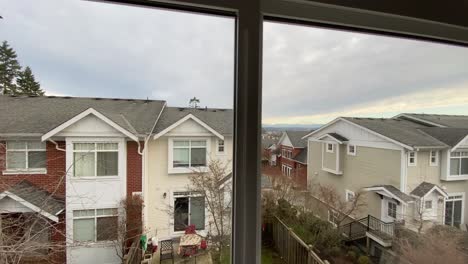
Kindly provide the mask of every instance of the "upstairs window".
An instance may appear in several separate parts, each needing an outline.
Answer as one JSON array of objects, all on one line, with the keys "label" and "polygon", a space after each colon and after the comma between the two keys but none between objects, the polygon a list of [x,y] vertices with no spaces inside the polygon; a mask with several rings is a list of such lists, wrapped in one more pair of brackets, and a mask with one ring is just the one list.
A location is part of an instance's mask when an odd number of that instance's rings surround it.
[{"label": "upstairs window", "polygon": [[416,152],[412,151],[408,153],[408,166],[416,166],[417,159]]},{"label": "upstairs window", "polygon": [[397,204],[393,202],[389,201],[388,204],[387,210],[387,214],[388,216],[393,218],[396,219],[397,213]]},{"label": "upstairs window", "polygon": [[221,154],[223,154],[225,151],[225,144],[224,140],[222,140],[218,139],[217,152]]},{"label": "upstairs window", "polygon": [[74,160],[73,169],[73,174],[75,177],[118,176],[118,143],[73,143],[73,156]]},{"label": "upstairs window", "polygon": [[207,166],[207,140],[196,140],[173,140],[173,159],[172,164],[173,168],[181,168],[202,167]]},{"label": "upstairs window", "polygon": [[46,168],[46,145],[44,142],[34,141],[9,141],[6,145],[6,164],[7,170],[30,170],[32,171],[44,169]]},{"label": "upstairs window", "polygon": [[349,202],[353,202],[355,198],[355,193],[349,190],[346,190],[346,201]]},{"label": "upstairs window", "polygon": [[425,209],[427,210],[431,210],[432,208],[432,200],[428,200],[430,201],[425,201],[424,206]]},{"label": "upstairs window", "polygon": [[468,175],[468,152],[453,152],[451,153],[450,162],[450,175],[454,176],[467,175]]},{"label": "upstairs window", "polygon": [[437,151],[430,151],[430,166],[438,166],[439,158],[439,152]]}]

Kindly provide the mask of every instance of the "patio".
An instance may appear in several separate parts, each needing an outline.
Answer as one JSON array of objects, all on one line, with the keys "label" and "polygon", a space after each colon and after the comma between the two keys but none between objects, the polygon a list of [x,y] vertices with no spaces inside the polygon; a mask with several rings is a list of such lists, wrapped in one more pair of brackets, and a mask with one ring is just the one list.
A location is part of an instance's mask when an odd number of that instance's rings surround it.
[{"label": "patio", "polygon": [[[174,252],[174,263],[177,264],[186,264],[184,263],[190,264],[194,263],[201,264],[212,264],[212,259],[209,250],[201,251],[202,252],[195,257],[183,257],[176,253],[179,246],[178,242],[173,244]],[[159,248],[157,252],[153,254],[153,256],[151,264],[159,264],[160,262],[160,257]],[[166,259],[161,262],[161,264],[169,264],[173,262],[169,259]]]}]

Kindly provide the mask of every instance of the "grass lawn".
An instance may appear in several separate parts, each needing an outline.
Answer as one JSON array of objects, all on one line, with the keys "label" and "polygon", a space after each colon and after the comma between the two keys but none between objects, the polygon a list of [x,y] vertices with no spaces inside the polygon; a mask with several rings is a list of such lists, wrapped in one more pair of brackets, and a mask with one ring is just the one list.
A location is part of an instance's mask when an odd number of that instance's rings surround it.
[{"label": "grass lawn", "polygon": [[[261,264],[286,264],[279,257],[275,251],[274,251],[269,247],[262,246]],[[220,264],[230,264],[229,253],[230,253],[228,248],[223,254],[223,260]]]}]

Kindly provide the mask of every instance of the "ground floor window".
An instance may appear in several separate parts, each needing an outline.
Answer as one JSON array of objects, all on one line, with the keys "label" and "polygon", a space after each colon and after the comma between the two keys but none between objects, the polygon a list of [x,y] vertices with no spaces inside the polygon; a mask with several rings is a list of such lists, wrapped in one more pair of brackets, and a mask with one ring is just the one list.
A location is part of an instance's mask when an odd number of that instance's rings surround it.
[{"label": "ground floor window", "polygon": [[393,218],[396,219],[397,215],[397,204],[395,202],[389,201],[388,204],[387,210],[387,214],[388,216]]},{"label": "ground floor window", "polygon": [[336,211],[332,210],[328,210],[328,220],[332,225],[336,227],[338,223],[339,219],[339,213]]},{"label": "ground floor window", "polygon": [[107,241],[116,240],[118,236],[118,210],[115,208],[109,208],[107,209],[100,209],[78,210],[73,210],[73,237],[74,241],[83,242],[89,241],[90,242],[103,241]]},{"label": "ground floor window", "polygon": [[184,231],[189,225],[195,225],[196,230],[205,230],[205,198],[199,194],[194,193],[190,192],[174,192],[174,231]]},{"label": "ground floor window", "polygon": [[458,195],[449,195],[445,203],[445,224],[451,226],[460,227],[461,223],[462,223],[463,207],[463,200],[464,196],[460,194],[460,195],[456,194]]},{"label": "ground floor window", "polygon": [[286,165],[283,164],[282,167],[282,171],[283,175],[288,176],[290,176],[292,171],[292,167],[290,167]]}]

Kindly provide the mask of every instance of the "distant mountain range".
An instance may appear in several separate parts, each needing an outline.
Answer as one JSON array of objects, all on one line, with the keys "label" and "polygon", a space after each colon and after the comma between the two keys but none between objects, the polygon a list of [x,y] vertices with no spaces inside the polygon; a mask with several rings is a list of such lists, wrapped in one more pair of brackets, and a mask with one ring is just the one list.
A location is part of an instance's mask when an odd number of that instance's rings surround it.
[{"label": "distant mountain range", "polygon": [[298,131],[311,130],[316,129],[322,126],[322,124],[262,124],[262,128],[263,128],[267,131],[278,131],[293,130]]}]

